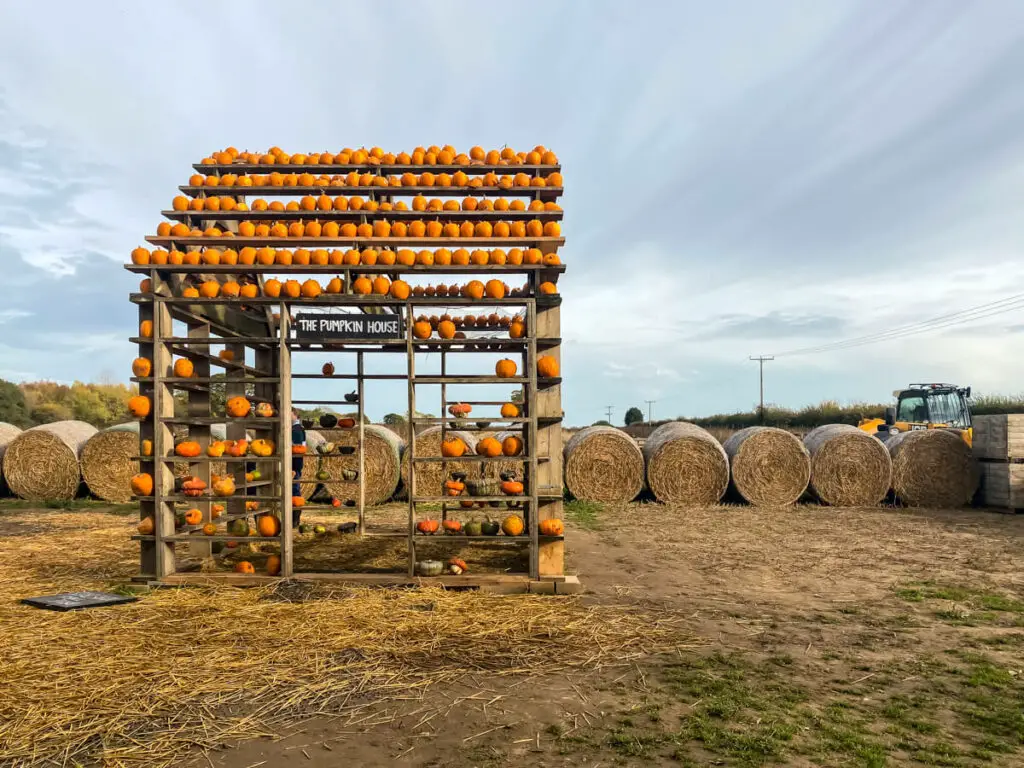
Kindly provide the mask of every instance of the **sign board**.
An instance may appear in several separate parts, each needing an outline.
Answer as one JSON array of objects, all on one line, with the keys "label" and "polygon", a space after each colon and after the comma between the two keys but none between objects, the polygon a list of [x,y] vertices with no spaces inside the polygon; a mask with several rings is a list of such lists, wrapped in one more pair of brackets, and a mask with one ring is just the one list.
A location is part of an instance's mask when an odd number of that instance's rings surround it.
[{"label": "sign board", "polygon": [[63,593],[55,595],[24,599],[20,602],[39,608],[60,611],[66,611],[135,602],[137,598],[129,596],[93,591],[85,591],[81,592]]},{"label": "sign board", "polygon": [[375,340],[405,341],[401,315],[354,314],[297,314],[293,323],[296,338],[317,339]]}]

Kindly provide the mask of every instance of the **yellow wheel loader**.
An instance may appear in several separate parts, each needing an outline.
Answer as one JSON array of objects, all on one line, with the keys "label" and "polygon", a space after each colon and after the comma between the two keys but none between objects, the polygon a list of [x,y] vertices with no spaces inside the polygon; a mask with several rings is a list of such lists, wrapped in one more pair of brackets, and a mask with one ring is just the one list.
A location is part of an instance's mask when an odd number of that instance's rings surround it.
[{"label": "yellow wheel loader", "polygon": [[892,435],[902,432],[929,429],[946,429],[959,432],[968,445],[972,445],[973,433],[970,405],[971,388],[941,383],[911,383],[908,388],[892,392],[897,401],[895,406],[886,408],[885,418],[862,419],[858,425],[859,428],[885,441]]}]

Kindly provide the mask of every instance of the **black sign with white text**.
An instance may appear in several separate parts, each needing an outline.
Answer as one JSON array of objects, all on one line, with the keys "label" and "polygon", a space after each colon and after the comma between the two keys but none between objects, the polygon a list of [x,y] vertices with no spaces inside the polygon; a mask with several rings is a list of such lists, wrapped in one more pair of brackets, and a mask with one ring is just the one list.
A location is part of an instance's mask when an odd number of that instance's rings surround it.
[{"label": "black sign with white text", "polygon": [[293,325],[297,338],[313,338],[320,339],[329,338],[354,340],[363,339],[404,341],[404,332],[401,317],[397,315],[339,314],[298,314],[295,318]]}]

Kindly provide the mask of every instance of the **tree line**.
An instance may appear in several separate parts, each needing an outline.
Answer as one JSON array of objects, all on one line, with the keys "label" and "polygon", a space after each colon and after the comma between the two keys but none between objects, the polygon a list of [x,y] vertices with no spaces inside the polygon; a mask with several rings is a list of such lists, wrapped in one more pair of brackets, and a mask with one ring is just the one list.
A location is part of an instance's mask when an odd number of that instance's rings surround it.
[{"label": "tree line", "polygon": [[67,420],[81,420],[102,428],[126,421],[128,417],[126,405],[128,398],[137,393],[137,387],[116,383],[87,383],[76,381],[70,385],[44,381],[17,384],[0,379],[0,421],[10,423],[23,429],[38,425]]},{"label": "tree line", "polygon": [[[794,409],[771,405],[765,405],[763,423],[756,407],[749,410],[701,417],[679,417],[673,420],[653,421],[654,426],[673,421],[687,421],[703,427],[738,429],[761,424],[783,428],[804,428],[809,429],[828,424],[842,423],[856,426],[862,419],[883,418],[885,409],[893,403],[881,404],[857,403],[846,405],[833,401],[823,401],[817,404]],[[973,415],[1024,413],[1024,395],[980,395],[971,398],[971,410]],[[624,422],[626,426],[645,422],[642,411],[637,407],[632,407],[626,412]],[[605,420],[596,424],[609,424]]]}]

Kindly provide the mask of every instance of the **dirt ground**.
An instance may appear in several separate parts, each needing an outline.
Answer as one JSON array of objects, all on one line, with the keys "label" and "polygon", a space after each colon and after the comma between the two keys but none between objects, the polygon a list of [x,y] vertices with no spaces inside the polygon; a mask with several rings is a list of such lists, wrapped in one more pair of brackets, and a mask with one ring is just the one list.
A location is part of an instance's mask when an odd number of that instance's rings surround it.
[{"label": "dirt ground", "polygon": [[[703,641],[671,655],[654,653],[614,670],[497,677],[468,669],[458,679],[368,711],[363,722],[321,716],[288,724],[275,739],[254,739],[205,753],[187,765],[233,768],[285,765],[437,766],[702,765],[884,766],[889,765],[1016,766],[1024,760],[1024,518],[971,510],[832,509],[810,506],[780,510],[731,507],[688,509],[639,504],[611,508],[575,502],[567,505],[568,564],[589,590],[582,600],[593,607],[639,609],[651,617],[677,616],[681,630]],[[10,520],[0,510],[0,535],[28,535],[34,524],[20,511]]]}]

